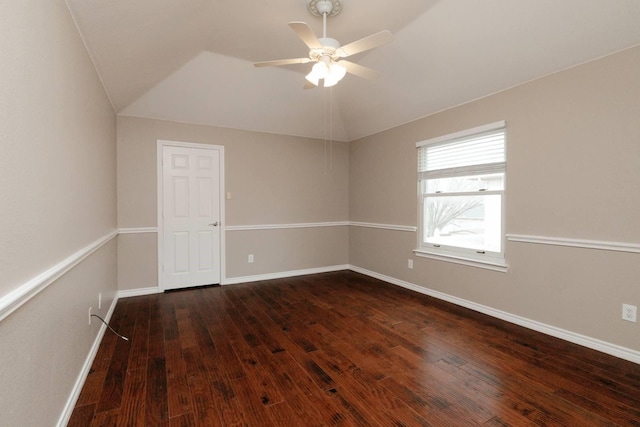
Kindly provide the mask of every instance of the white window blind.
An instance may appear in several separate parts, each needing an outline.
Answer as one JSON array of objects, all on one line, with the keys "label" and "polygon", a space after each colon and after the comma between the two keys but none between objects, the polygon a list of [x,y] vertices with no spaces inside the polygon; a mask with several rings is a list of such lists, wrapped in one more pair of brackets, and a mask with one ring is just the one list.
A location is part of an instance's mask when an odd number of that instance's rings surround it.
[{"label": "white window blind", "polygon": [[442,176],[457,176],[469,174],[471,170],[475,173],[489,173],[504,170],[506,161],[505,148],[505,129],[501,128],[482,133],[442,142],[429,144],[428,141],[418,146],[418,170],[420,179],[436,178]]}]

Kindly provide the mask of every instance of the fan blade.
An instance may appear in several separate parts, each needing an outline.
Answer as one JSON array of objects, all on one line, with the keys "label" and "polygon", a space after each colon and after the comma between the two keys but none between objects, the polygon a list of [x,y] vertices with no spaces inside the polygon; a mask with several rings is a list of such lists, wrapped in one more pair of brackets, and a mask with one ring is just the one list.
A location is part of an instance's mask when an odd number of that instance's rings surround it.
[{"label": "fan blade", "polygon": [[295,58],[293,59],[287,59],[259,62],[252,64],[256,67],[273,66],[278,66],[296,64],[304,64],[312,61],[308,58]]},{"label": "fan blade", "polygon": [[290,22],[289,25],[297,34],[302,41],[311,49],[322,49],[323,47],[318,39],[307,23],[303,22]]},{"label": "fan blade", "polygon": [[374,70],[357,64],[346,60],[342,60],[337,63],[344,66],[347,72],[362,78],[370,80],[374,80],[379,76],[378,72]]},{"label": "fan blade", "polygon": [[338,49],[337,52],[338,57],[344,58],[358,53],[378,47],[391,42],[394,38],[389,30],[384,30],[348,44]]}]

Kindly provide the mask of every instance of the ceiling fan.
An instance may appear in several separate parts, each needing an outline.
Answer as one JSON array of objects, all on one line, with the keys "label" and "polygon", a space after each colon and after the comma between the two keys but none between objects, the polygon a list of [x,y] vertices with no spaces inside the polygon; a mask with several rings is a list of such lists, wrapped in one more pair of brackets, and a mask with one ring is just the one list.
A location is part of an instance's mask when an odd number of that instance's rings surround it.
[{"label": "ceiling fan", "polygon": [[254,67],[273,66],[279,66],[315,62],[310,73],[306,76],[307,84],[305,88],[317,87],[323,80],[323,87],[330,87],[335,85],[344,77],[347,72],[366,79],[374,79],[379,75],[376,71],[349,61],[342,59],[383,45],[393,40],[392,34],[387,30],[378,32],[343,46],[335,39],[326,36],[326,24],[327,16],[334,16],[342,10],[341,0],[310,0],[307,7],[312,14],[323,17],[323,37],[318,39],[306,22],[290,22],[289,26],[296,32],[299,37],[310,49],[308,58],[297,58],[267,61],[254,63]]}]

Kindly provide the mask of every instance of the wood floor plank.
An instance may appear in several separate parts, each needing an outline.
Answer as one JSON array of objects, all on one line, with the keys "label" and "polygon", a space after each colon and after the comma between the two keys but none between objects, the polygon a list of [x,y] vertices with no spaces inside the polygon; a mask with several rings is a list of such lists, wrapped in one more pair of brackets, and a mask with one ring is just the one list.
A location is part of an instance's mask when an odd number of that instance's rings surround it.
[{"label": "wood floor plank", "polygon": [[118,420],[116,425],[119,427],[132,427],[137,426],[142,427],[148,425],[145,419],[146,410],[145,409],[145,395],[147,372],[145,368],[128,370],[127,373],[123,391],[122,402],[118,415]]},{"label": "wood floor plank", "polygon": [[211,392],[208,374],[201,355],[198,348],[192,347],[183,350],[183,355],[185,362],[189,387],[193,404],[193,411],[197,425],[217,425],[220,421],[217,410],[215,406],[213,396]]},{"label": "wood floor plank", "polygon": [[[175,312],[172,304],[167,307],[163,313],[163,320],[165,327],[165,355],[168,403],[169,417],[172,418],[192,411],[193,408],[187,378],[187,371],[182,349]],[[168,299],[173,300],[176,295],[170,294]]]},{"label": "wood floor plank", "polygon": [[182,427],[289,425],[319,426],[520,426],[539,425],[640,426],[640,366],[353,272],[337,272],[219,287],[208,287],[119,300],[110,321],[116,330],[130,338],[128,342],[106,333],[69,422],[70,426],[95,426],[138,425]]},{"label": "wood floor plank", "polygon": [[145,406],[146,412],[145,419],[148,425],[161,426],[167,426],[169,421],[168,393],[166,369],[166,358],[157,356],[149,359],[147,366],[146,381]]},{"label": "wood floor plank", "polygon": [[270,418],[263,402],[263,396],[253,388],[252,377],[247,382],[245,378],[239,378],[232,380],[232,387],[234,390],[239,404],[243,409],[243,414],[249,425],[269,425]]},{"label": "wood floor plank", "polygon": [[277,404],[266,407],[265,409],[272,426],[286,427],[307,425],[309,424],[306,419],[300,417],[297,412],[292,409],[288,404],[289,403],[283,401]]},{"label": "wood floor plank", "polygon": [[335,425],[356,425],[349,415],[345,413],[331,401],[330,395],[319,388],[289,353],[282,352],[275,354],[270,358],[265,358],[265,367],[272,373],[275,383],[280,389],[285,401],[299,414],[304,414],[305,420],[305,425],[317,427]]},{"label": "wood floor plank", "polygon": [[[96,413],[98,413],[121,407],[122,396],[129,360],[129,355],[131,347],[131,341],[126,341],[121,339],[117,339],[106,375],[102,392],[96,408]],[[135,316],[138,306],[134,303],[129,303],[126,309],[118,320],[118,325],[120,333],[125,336],[131,336],[135,325]]]},{"label": "wood floor plank", "polygon": [[89,427],[114,427],[117,425],[117,421],[119,412],[119,409],[111,409],[113,410],[104,411],[96,413]]},{"label": "wood floor plank", "polygon": [[192,413],[187,413],[170,419],[169,427],[196,427],[197,425],[195,419]]},{"label": "wood floor plank", "polygon": [[129,337],[131,344],[128,365],[128,369],[133,370],[142,369],[146,369],[146,365],[149,348],[149,333],[150,317],[149,309],[150,303],[150,299],[143,299],[137,306],[135,321],[133,331]]},{"label": "wood floor plank", "polygon": [[91,370],[87,376],[84,385],[77,402],[76,401],[76,406],[82,406],[90,404],[96,404],[100,398],[104,386],[104,382],[108,371],[95,371]]},{"label": "wood floor plank", "polygon": [[[316,351],[313,356],[323,368],[334,374],[340,388],[344,390],[352,397],[351,402],[371,418],[376,420],[383,425],[405,425],[428,426],[427,421],[421,417],[400,399],[383,387],[379,387],[375,376],[359,368],[351,369],[347,366],[340,367],[336,358],[328,355],[323,351]],[[374,400],[377,404],[375,411],[371,408],[370,404]]]},{"label": "wood floor plank", "polygon": [[83,427],[90,426],[94,416],[95,412],[95,403],[91,404],[85,405],[75,407],[69,420],[66,427]]}]

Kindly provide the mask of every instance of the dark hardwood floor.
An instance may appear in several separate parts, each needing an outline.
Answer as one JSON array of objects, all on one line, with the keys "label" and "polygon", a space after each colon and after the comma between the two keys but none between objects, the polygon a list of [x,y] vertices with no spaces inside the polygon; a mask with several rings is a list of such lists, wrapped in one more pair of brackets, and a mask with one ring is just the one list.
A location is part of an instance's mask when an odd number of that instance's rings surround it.
[{"label": "dark hardwood floor", "polygon": [[640,425],[640,366],[351,272],[341,272],[223,287],[213,287],[119,300],[110,324],[131,340],[126,342],[106,332],[68,426],[365,426],[564,425],[569,426]]}]

